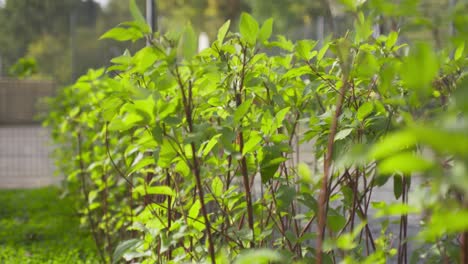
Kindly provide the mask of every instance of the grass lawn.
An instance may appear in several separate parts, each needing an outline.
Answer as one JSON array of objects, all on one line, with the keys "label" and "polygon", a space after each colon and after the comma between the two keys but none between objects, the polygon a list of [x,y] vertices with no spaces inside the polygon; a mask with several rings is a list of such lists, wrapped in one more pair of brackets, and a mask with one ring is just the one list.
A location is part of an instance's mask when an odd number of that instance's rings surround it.
[{"label": "grass lawn", "polygon": [[54,186],[40,189],[24,190],[0,190],[0,263],[4,264],[15,263],[58,263],[62,264],[75,263],[99,263],[93,240],[89,233],[79,228],[79,220],[69,199],[60,198],[60,190]]}]

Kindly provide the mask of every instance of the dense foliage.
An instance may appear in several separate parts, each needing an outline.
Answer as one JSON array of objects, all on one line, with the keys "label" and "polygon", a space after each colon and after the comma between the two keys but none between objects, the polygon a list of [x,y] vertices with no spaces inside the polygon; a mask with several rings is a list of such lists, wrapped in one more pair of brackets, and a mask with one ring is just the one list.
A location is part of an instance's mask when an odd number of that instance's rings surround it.
[{"label": "dense foliage", "polygon": [[0,242],[0,263],[10,264],[19,263],[41,264],[46,263],[54,264],[71,263],[99,263],[99,259],[92,239],[88,230],[79,229],[79,217],[70,204],[74,202],[68,197],[60,197],[61,191],[55,187],[49,187],[32,190],[4,190],[0,191]]},{"label": "dense foliage", "polygon": [[[47,121],[59,146],[56,151],[58,166],[66,177],[70,193],[82,196],[81,212],[106,260],[116,262],[123,260],[150,263],[208,262],[215,263],[285,262],[312,263],[385,263],[392,260],[402,263],[423,258],[425,262],[468,261],[468,205],[465,195],[468,190],[467,166],[468,150],[466,59],[465,43],[467,36],[461,21],[468,19],[463,12],[453,13],[457,34],[447,46],[436,51],[426,42],[403,44],[397,31],[378,36],[373,35],[374,20],[378,18],[372,7],[392,12],[383,5],[371,7],[359,1],[345,1],[347,10],[355,16],[354,30],[341,37],[317,43],[309,39],[293,42],[280,35],[271,41],[273,19],[261,24],[244,12],[239,19],[239,33],[229,32],[230,21],[222,26],[210,48],[197,53],[197,37],[189,25],[181,32],[151,33],[135,3],[131,1],[130,8],[134,19],[108,31],[102,37],[123,41],[147,38],[151,44],[132,55],[128,51],[112,60],[113,65],[107,69],[91,70],[73,85],[65,88],[51,102],[53,110]],[[374,196],[387,185],[393,186],[394,201],[380,200]],[[408,224],[418,227],[418,234],[409,236]]]}]

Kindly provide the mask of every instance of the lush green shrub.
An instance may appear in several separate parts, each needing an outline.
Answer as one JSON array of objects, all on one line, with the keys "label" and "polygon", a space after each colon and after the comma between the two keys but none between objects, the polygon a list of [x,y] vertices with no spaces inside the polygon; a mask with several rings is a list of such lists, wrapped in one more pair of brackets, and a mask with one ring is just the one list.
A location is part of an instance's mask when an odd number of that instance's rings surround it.
[{"label": "lush green shrub", "polygon": [[[348,0],[348,10],[356,16],[355,32],[319,43],[310,39],[294,43],[280,36],[271,41],[272,19],[260,24],[247,14],[240,15],[239,33],[229,32],[229,21],[220,28],[217,38],[209,48],[197,53],[195,32],[188,26],[184,31],[152,35],[133,1],[130,6],[135,19],[109,31],[102,37],[124,41],[147,37],[151,44],[134,54],[127,52],[112,60],[113,66],[107,69],[91,70],[73,85],[65,88],[51,103],[54,109],[47,122],[53,127],[55,140],[62,147],[57,150],[57,163],[67,178],[71,192],[82,195],[83,221],[89,225],[99,245],[110,261],[138,260],[142,263],[210,262],[227,263],[232,259],[238,263],[259,262],[305,262],[385,263],[393,259],[403,264],[408,257],[407,247],[410,242],[416,259],[455,261],[460,256],[468,258],[466,244],[460,243],[467,235],[466,209],[468,140],[466,119],[465,40],[464,32],[444,49],[434,51],[429,43],[403,44],[396,30],[374,38],[371,33],[376,11],[364,12],[368,7]],[[393,181],[395,202],[389,204],[371,199],[387,181]],[[418,237],[408,238],[408,214],[422,215],[422,225]],[[307,142],[313,142],[313,154],[316,166],[312,168],[297,155]],[[418,194],[409,202],[410,183],[415,176],[421,179],[413,188]],[[400,228],[399,234],[393,234],[387,228],[395,218]],[[463,19],[463,14],[456,14],[455,19]]]}]

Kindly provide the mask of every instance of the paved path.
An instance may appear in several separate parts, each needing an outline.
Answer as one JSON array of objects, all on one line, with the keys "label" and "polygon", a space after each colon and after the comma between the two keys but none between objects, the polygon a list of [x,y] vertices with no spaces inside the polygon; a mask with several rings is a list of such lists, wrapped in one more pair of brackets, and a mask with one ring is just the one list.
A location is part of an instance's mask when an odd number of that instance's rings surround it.
[{"label": "paved path", "polygon": [[51,151],[48,130],[37,125],[29,125],[27,126],[0,126],[0,189],[23,188],[34,188],[46,186],[59,183],[60,178],[54,176],[54,171],[51,159],[49,157]]}]

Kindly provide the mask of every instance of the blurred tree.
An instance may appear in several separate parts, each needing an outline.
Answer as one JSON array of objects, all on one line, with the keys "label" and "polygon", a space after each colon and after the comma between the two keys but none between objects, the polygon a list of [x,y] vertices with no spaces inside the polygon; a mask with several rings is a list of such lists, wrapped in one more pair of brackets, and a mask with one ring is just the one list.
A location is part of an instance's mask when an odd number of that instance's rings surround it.
[{"label": "blurred tree", "polygon": [[[71,74],[78,76],[85,72],[87,68],[107,65],[111,58],[120,55],[130,44],[130,50],[135,50],[145,43],[119,43],[107,40],[96,41],[104,32],[122,22],[132,20],[128,7],[128,0],[110,0],[103,10],[94,0],[6,0],[0,8],[0,56],[5,70],[27,54],[37,59],[39,74],[56,77],[61,83],[71,81]],[[320,38],[337,31],[343,31],[353,25],[346,22],[346,18],[337,18],[336,14],[342,14],[339,4],[341,0],[277,0],[273,1],[255,0],[157,0],[159,29],[163,32],[182,30],[185,25],[190,22],[197,32],[207,32],[211,40],[215,38],[217,30],[228,18],[232,20],[231,27],[237,27],[236,21],[242,12],[251,12],[259,21],[274,17],[275,34],[283,34],[292,39],[309,38]],[[421,19],[421,27],[407,30],[414,40],[435,36],[436,42],[446,38],[450,30],[444,30],[449,26],[444,23],[445,15],[452,11],[448,4],[450,0],[420,0],[419,8],[425,9],[426,18]],[[381,13],[373,15],[381,17],[383,31],[391,30],[393,23],[402,23],[399,19],[401,13],[410,13],[412,9],[405,6],[405,0],[367,0]],[[136,0],[141,10],[145,11],[145,0]]]},{"label": "blurred tree", "polygon": [[[75,27],[94,26],[98,16],[101,11],[99,5],[92,0],[7,0],[0,10],[0,23],[3,25],[0,28],[0,54],[2,61],[7,67],[14,64],[17,60],[33,50],[34,55],[38,57],[39,74],[55,76],[58,70],[52,70],[55,65],[55,59],[42,60],[41,58],[52,55],[56,56],[62,59],[67,57],[71,26],[70,22],[72,16],[78,17]],[[60,72],[70,67],[70,62],[63,61],[60,65]],[[63,74],[60,74],[59,80],[64,80]],[[49,44],[53,51],[48,51],[47,46]],[[37,48],[42,45],[47,45],[43,48]],[[42,54],[38,53],[41,50]]]},{"label": "blurred tree", "polygon": [[327,6],[325,5],[323,0],[318,1],[300,0],[281,0],[271,1],[253,0],[251,3],[253,15],[261,20],[273,17],[275,22],[275,26],[276,32],[288,32],[291,37],[299,38],[310,37],[314,37],[311,31],[316,30],[311,27],[316,24],[316,19],[327,15]]},{"label": "blurred tree", "polygon": [[64,35],[68,34],[69,26],[69,13],[81,0],[38,0],[34,1],[22,0],[7,0],[4,6],[0,11],[0,23],[3,25],[0,28],[0,52],[5,63],[12,64],[25,54],[29,44],[46,34],[53,35]]},{"label": "blurred tree", "polygon": [[26,57],[25,58],[21,58],[9,69],[8,74],[13,77],[21,78],[25,78],[30,77],[37,73],[37,64],[35,58]]},{"label": "blurred tree", "polygon": [[71,69],[70,64],[70,51],[67,43],[61,39],[51,35],[45,34],[33,42],[28,46],[27,57],[31,57],[36,59],[40,75],[45,76],[53,76],[56,81],[63,84],[70,80]]}]

